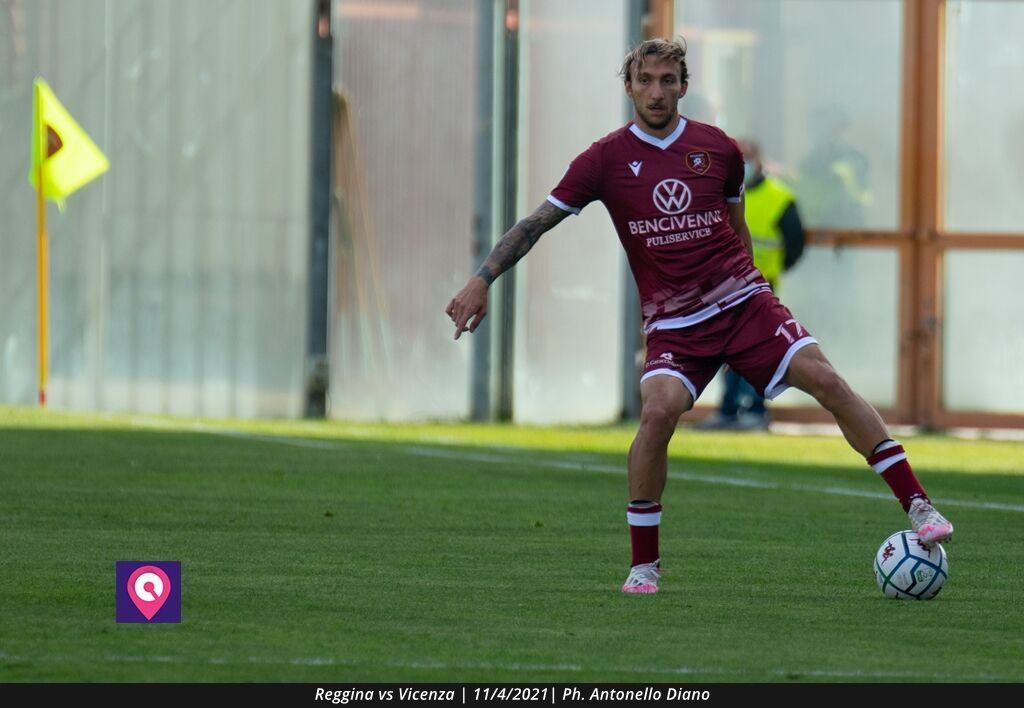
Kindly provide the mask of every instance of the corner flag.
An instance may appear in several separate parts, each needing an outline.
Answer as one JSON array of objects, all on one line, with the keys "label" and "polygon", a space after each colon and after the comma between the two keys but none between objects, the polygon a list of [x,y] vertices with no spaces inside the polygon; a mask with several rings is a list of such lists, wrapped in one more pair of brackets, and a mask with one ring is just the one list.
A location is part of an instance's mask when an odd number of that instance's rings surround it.
[{"label": "corner flag", "polygon": [[67,196],[107,170],[109,166],[107,158],[59,101],[47,83],[39,77],[34,82],[34,112],[31,155],[33,159],[28,181],[39,190],[38,177],[41,168],[43,197],[60,202]]},{"label": "corner flag", "polygon": [[70,115],[44,80],[38,77],[34,82],[33,125],[29,181],[37,192],[38,342],[38,398],[40,406],[45,406],[48,371],[48,249],[45,219],[45,198],[55,200],[63,212],[63,199],[107,170],[109,166],[107,158]]}]

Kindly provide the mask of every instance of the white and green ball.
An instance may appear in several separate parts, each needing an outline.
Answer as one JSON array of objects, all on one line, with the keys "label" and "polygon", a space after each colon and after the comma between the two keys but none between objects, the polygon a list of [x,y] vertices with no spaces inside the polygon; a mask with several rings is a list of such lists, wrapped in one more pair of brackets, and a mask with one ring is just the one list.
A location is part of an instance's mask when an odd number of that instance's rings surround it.
[{"label": "white and green ball", "polygon": [[904,530],[891,535],[880,546],[874,562],[874,571],[879,587],[887,598],[927,600],[937,596],[948,576],[947,554],[940,544],[933,544],[930,548],[923,546],[914,530]]}]

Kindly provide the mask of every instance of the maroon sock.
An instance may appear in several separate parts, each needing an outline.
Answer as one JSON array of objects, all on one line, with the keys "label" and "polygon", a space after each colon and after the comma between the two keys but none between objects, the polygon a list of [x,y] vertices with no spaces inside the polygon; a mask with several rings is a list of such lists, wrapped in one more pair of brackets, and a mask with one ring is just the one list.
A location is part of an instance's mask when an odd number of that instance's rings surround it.
[{"label": "maroon sock", "polygon": [[889,486],[902,505],[905,511],[909,510],[911,502],[914,498],[922,497],[927,500],[927,494],[913,473],[902,445],[890,440],[884,442],[875,448],[875,452],[867,458],[867,462],[882,478]]},{"label": "maroon sock", "polygon": [[662,508],[660,503],[636,501],[627,506],[627,519],[629,526],[632,550],[632,557],[631,566],[656,562],[660,558],[658,534]]}]

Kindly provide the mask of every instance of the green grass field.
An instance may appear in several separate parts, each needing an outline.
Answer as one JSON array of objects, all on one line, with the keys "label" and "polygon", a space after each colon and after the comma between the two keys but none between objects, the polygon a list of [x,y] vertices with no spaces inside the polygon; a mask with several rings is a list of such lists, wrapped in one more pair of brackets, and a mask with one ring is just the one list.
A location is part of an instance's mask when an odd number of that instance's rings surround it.
[{"label": "green grass field", "polygon": [[[949,547],[950,579],[934,602],[889,601],[881,597],[870,568],[879,542],[909,523],[883,483],[837,438],[679,432],[674,441],[661,535],[665,574],[659,596],[623,596],[618,590],[629,566],[624,459],[634,428],[523,428],[475,425],[395,426],[300,422],[206,422],[63,414],[0,407],[0,608],[0,681],[606,681],[651,682],[736,681],[1024,681],[1024,444],[929,437],[905,438],[919,477],[958,530]],[[114,620],[114,562],[122,559],[181,560],[184,619],[180,625],[117,625]]]}]

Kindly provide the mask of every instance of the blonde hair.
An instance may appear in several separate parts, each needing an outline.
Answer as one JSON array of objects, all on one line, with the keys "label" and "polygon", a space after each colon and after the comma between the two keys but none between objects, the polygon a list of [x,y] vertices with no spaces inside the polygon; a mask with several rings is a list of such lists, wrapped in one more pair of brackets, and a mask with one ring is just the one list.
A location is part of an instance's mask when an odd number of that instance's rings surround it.
[{"label": "blonde hair", "polygon": [[689,76],[685,59],[687,48],[685,41],[682,37],[672,40],[657,38],[643,41],[627,54],[620,70],[619,74],[627,84],[631,81],[633,70],[641,67],[647,57],[654,56],[660,59],[666,59],[678,61],[680,68],[680,77],[681,83],[686,82]]}]

